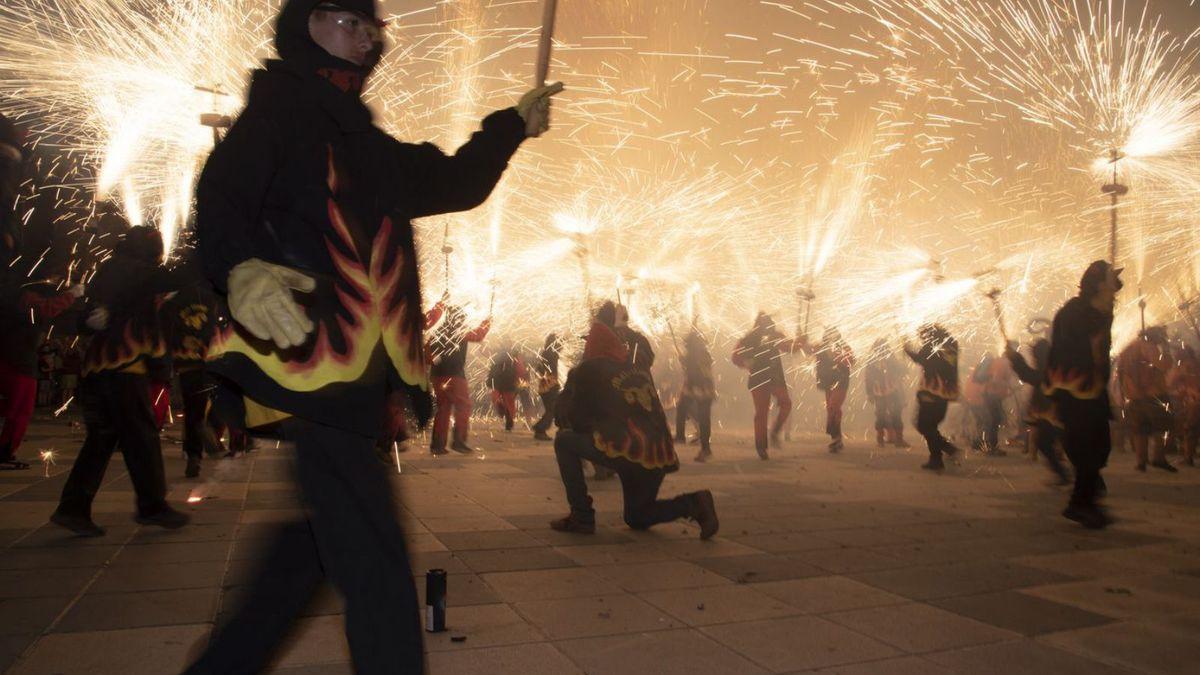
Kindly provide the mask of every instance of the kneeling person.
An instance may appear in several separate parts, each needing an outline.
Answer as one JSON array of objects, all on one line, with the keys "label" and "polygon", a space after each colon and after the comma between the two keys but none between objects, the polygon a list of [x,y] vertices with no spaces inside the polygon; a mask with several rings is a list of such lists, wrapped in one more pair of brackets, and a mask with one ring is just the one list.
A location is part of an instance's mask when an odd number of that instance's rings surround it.
[{"label": "kneeling person", "polygon": [[633,529],[644,530],[656,524],[687,518],[698,521],[702,540],[714,536],[719,527],[711,492],[705,490],[660,501],[658,494],[665,475],[680,468],[665,415],[649,372],[627,365],[628,351],[605,318],[612,313],[607,305],[601,309],[587,339],[582,362],[570,372],[556,409],[556,420],[560,429],[555,438],[555,452],[571,511],[570,515],[550,523],[554,530],[592,534],[595,530],[595,514],[584,476],[583,459],[614,470],[620,478],[624,492],[624,521]]}]

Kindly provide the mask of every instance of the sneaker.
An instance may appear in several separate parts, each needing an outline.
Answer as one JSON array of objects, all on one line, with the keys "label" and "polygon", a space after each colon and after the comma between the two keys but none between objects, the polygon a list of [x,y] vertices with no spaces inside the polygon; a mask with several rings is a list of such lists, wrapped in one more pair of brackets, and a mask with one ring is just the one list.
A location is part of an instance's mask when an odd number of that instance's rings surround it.
[{"label": "sneaker", "polygon": [[839,438],[830,443],[828,447],[829,452],[835,454],[839,452],[844,448],[844,444],[843,440]]},{"label": "sneaker", "polygon": [[1109,520],[1098,507],[1093,506],[1089,507],[1076,505],[1069,505],[1062,513],[1065,518],[1079,523],[1089,529],[1103,529],[1109,524]]},{"label": "sneaker", "polygon": [[106,535],[106,530],[93,522],[91,518],[82,516],[73,516],[60,513],[56,511],[50,518],[50,522],[54,524],[69,530],[79,536],[86,537],[100,537]]},{"label": "sneaker", "polygon": [[580,534],[594,534],[596,527],[595,522],[585,522],[572,514],[565,517],[550,522],[550,528],[556,531]]},{"label": "sneaker", "polygon": [[161,527],[165,529],[178,529],[183,527],[190,523],[191,519],[190,515],[176,510],[169,506],[165,506],[159,511],[150,515],[140,515],[135,516],[135,520],[138,524]]},{"label": "sneaker", "polygon": [[441,456],[449,454],[449,451],[443,446],[431,446],[430,451],[431,455],[436,456]]},{"label": "sneaker", "polygon": [[534,439],[538,441],[553,441],[553,438],[546,433],[545,431],[541,430],[536,430],[534,434]]},{"label": "sneaker", "polygon": [[188,456],[185,471],[185,478],[196,478],[200,476],[201,460],[199,457]]},{"label": "sneaker", "polygon": [[476,450],[463,441],[456,440],[451,444],[450,448],[456,452],[466,455],[469,454],[473,454]]},{"label": "sneaker", "polygon": [[946,444],[942,451],[945,455],[953,458],[959,455],[962,451],[957,447],[950,443],[946,443]]},{"label": "sneaker", "polygon": [[694,494],[694,505],[695,513],[693,518],[700,526],[700,540],[708,540],[719,531],[719,523],[712,494],[709,490],[704,490]]},{"label": "sneaker", "polygon": [[1167,460],[1163,459],[1151,463],[1150,466],[1163,470],[1169,473],[1178,473],[1178,469]]},{"label": "sneaker", "polygon": [[712,454],[711,450],[707,449],[702,449],[695,457],[694,461],[700,463],[705,463],[711,458]]},{"label": "sneaker", "polygon": [[940,472],[945,469],[944,462],[939,458],[937,459],[931,459],[920,467],[923,469],[931,471]]}]

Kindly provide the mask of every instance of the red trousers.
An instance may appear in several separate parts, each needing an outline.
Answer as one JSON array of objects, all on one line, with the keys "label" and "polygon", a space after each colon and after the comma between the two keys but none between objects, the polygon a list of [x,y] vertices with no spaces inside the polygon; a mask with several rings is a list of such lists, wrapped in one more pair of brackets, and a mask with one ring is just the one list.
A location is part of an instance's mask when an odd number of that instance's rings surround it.
[{"label": "red trousers", "polygon": [[431,447],[445,447],[452,414],[454,421],[454,437],[456,441],[466,442],[468,436],[472,403],[467,379],[460,377],[434,377],[432,380],[437,408],[435,413]]},{"label": "red trousers", "polygon": [[491,399],[493,406],[497,413],[505,419],[506,429],[511,430],[514,425],[514,420],[517,412],[516,401],[516,392],[502,392],[494,389],[491,393]]},{"label": "red trousers", "polygon": [[149,381],[149,395],[156,425],[160,431],[164,428],[167,420],[170,407],[170,382]]},{"label": "red trousers", "polygon": [[751,391],[755,411],[754,418],[754,425],[756,448],[766,450],[768,442],[768,424],[770,400],[774,397],[778,411],[775,423],[771,427],[770,433],[773,437],[781,431],[791,412],[792,404],[786,384],[761,386]]},{"label": "red trousers", "polygon": [[826,391],[826,402],[827,416],[826,433],[834,439],[842,437],[842,428],[843,406],[847,396],[847,388],[839,386]]},{"label": "red trousers", "polygon": [[36,378],[22,374],[0,360],[0,398],[0,412],[4,418],[3,430],[0,434],[0,460],[14,458],[24,438],[32,416],[36,399],[37,383]]}]

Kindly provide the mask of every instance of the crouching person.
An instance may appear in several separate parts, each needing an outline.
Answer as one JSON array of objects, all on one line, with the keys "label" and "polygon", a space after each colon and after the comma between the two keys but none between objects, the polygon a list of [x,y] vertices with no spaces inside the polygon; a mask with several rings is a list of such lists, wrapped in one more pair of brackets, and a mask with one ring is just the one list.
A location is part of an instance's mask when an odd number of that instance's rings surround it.
[{"label": "crouching person", "polygon": [[624,520],[631,528],[639,530],[683,518],[693,519],[700,525],[702,540],[716,535],[719,525],[711,492],[706,490],[662,500],[657,497],[665,476],[680,468],[666,417],[649,371],[627,365],[627,349],[613,329],[615,311],[610,302],[599,311],[588,336],[582,362],[571,371],[556,406],[556,419],[559,429],[553,444],[571,513],[551,523],[552,529],[591,535],[595,530],[595,514],[584,477],[583,460],[615,470],[622,484],[624,500]]}]

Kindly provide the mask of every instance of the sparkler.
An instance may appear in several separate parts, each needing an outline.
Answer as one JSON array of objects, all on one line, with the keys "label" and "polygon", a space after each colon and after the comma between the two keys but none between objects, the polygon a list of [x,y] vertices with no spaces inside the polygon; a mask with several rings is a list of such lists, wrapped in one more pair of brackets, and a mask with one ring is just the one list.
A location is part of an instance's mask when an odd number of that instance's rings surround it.
[{"label": "sparkler", "polygon": [[49,478],[51,466],[56,464],[55,457],[55,453],[53,449],[40,451],[39,455],[44,467],[44,477]]}]

